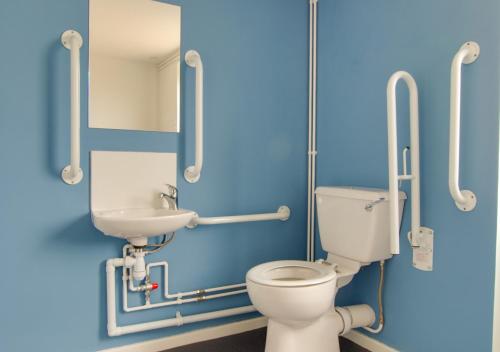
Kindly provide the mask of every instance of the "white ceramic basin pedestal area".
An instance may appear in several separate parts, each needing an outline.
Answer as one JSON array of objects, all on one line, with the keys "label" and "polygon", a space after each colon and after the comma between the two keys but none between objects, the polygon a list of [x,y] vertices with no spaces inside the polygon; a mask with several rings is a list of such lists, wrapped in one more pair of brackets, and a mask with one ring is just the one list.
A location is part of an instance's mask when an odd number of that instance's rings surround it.
[{"label": "white ceramic basin pedestal area", "polygon": [[149,237],[159,236],[173,232],[188,225],[195,214],[193,211],[180,209],[176,210],[164,209],[156,209],[151,208],[147,209],[128,209],[92,211],[92,219],[95,227],[101,231],[106,235],[125,239],[135,246],[145,246]]}]

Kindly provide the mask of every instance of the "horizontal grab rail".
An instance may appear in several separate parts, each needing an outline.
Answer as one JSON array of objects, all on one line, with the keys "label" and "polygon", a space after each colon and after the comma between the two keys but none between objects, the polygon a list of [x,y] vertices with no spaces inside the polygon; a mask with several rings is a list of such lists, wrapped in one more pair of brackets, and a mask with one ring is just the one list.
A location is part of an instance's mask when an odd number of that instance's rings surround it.
[{"label": "horizontal grab rail", "polygon": [[200,54],[194,50],[189,50],[185,55],[185,60],[188,66],[196,69],[195,97],[195,164],[186,168],[184,174],[186,181],[190,183],[197,183],[200,177],[203,164],[203,85],[204,74],[203,71],[203,65]]},{"label": "horizontal grab rail", "polygon": [[461,48],[455,56],[453,60],[451,72],[450,116],[450,133],[449,156],[449,191],[459,210],[466,211],[471,211],[475,208],[477,201],[475,194],[469,190],[460,190],[459,182],[460,164],[460,130],[461,108],[461,98],[462,64],[470,64],[476,61],[480,53],[480,48],[478,44],[474,42],[467,42]]},{"label": "horizontal grab rail", "polygon": [[289,219],[291,212],[290,208],[286,206],[280,206],[277,212],[273,213],[254,214],[248,215],[227,216],[215,217],[200,217],[196,215],[188,226],[188,228],[193,228],[199,225],[216,225],[221,224],[240,223],[247,222],[266,221],[270,221],[277,220],[286,221]]},{"label": "horizontal grab rail", "polygon": [[67,30],[62,34],[61,39],[62,44],[66,49],[70,50],[71,62],[71,81],[70,85],[71,113],[71,139],[70,152],[71,158],[70,165],[66,166],[62,171],[61,176],[64,182],[70,185],[74,185],[80,183],[83,178],[83,172],[80,166],[80,49],[83,44],[82,36],[77,31],[71,30]]}]

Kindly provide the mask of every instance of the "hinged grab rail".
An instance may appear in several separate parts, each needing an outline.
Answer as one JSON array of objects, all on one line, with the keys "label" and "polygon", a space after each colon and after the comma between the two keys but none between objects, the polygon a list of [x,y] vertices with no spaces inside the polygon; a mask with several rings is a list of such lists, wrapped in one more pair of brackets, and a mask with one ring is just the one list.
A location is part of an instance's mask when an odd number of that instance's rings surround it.
[{"label": "hinged grab rail", "polygon": [[462,64],[470,64],[476,61],[480,53],[480,46],[474,42],[468,42],[463,45],[455,56],[453,60],[451,71],[450,119],[450,133],[449,156],[449,191],[458,209],[468,212],[473,210],[477,203],[477,199],[474,193],[469,190],[460,190],[459,182],[460,164],[460,129],[461,107],[461,94]]},{"label": "hinged grab rail", "polygon": [[195,98],[196,99],[195,106],[195,164],[186,168],[184,175],[185,179],[190,183],[195,183],[199,180],[203,164],[203,80],[204,76],[203,71],[203,65],[200,54],[194,50],[189,50],[185,55],[185,60],[187,65],[196,69]]},{"label": "hinged grab rail", "polygon": [[[420,223],[420,171],[419,148],[419,122],[418,89],[417,85],[413,77],[408,72],[400,71],[393,74],[388,82],[387,91],[388,131],[389,184],[390,218],[391,254],[399,254],[400,250],[399,236],[400,224],[399,197],[399,191],[398,182],[407,181],[411,181],[411,219],[412,245],[416,245],[417,237],[421,230]],[[396,92],[397,83],[402,79],[408,86],[410,97],[410,131],[411,147],[406,147],[403,153],[404,158],[403,175],[399,175],[398,165],[397,121]],[[407,168],[407,161],[406,154],[409,148],[411,156],[411,171],[408,175]]]},{"label": "hinged grab rail", "polygon": [[197,215],[193,218],[191,222],[187,227],[192,229],[198,225],[215,225],[219,224],[240,223],[247,222],[264,221],[268,221],[277,220],[286,221],[289,219],[291,212],[290,208],[286,206],[280,206],[277,212],[273,213],[256,214],[246,215],[231,216],[213,217],[208,217],[204,218]]},{"label": "hinged grab rail", "polygon": [[83,172],[80,166],[80,48],[82,47],[83,41],[82,37],[76,30],[66,30],[61,37],[61,41],[64,47],[70,50],[71,60],[71,85],[70,89],[71,103],[71,149],[70,153],[71,157],[70,165],[66,166],[62,171],[61,176],[64,182],[70,185],[74,185],[80,183],[83,178]]}]

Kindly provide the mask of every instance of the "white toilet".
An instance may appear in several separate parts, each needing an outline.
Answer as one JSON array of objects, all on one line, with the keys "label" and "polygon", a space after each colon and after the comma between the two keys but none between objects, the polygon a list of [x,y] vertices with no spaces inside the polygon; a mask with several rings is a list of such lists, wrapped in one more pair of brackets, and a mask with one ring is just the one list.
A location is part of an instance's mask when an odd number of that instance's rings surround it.
[{"label": "white toilet", "polygon": [[[373,325],[375,318],[375,313],[368,305],[344,307],[335,307],[334,300],[337,289],[347,285],[362,266],[390,258],[389,196],[387,191],[378,189],[343,187],[321,187],[316,190],[319,229],[322,247],[328,254],[326,261],[311,262],[290,260],[265,263],[252,268],[247,274],[246,279],[249,296],[258,311],[269,318],[266,346],[266,352],[340,352],[338,337],[353,328]],[[400,220],[406,197],[404,193],[400,191]]]}]

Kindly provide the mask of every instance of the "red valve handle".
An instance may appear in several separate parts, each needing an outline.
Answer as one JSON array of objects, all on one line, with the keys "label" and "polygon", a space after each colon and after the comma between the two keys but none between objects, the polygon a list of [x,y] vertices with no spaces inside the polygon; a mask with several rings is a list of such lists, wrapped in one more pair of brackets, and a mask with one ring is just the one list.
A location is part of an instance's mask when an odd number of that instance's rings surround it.
[{"label": "red valve handle", "polygon": [[154,290],[158,289],[159,286],[157,282],[153,282],[152,285],[152,290]]}]

